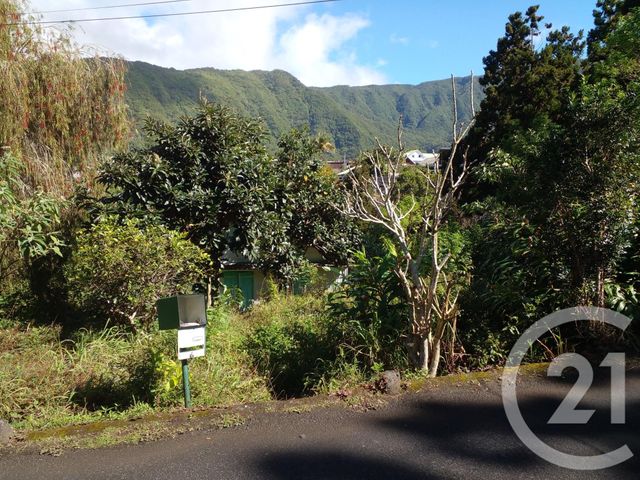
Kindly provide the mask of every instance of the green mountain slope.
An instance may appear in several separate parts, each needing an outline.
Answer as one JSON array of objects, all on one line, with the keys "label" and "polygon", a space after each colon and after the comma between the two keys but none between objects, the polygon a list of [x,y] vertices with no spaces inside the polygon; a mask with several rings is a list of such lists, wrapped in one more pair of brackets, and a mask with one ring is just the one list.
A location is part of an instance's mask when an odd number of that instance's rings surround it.
[{"label": "green mountain slope", "polygon": [[[373,146],[376,138],[388,143],[396,141],[398,121],[402,116],[404,145],[408,148],[429,150],[449,145],[452,117],[451,80],[426,82],[419,85],[393,85],[357,87],[339,86],[327,88],[307,87],[287,72],[277,70],[270,72],[260,71],[220,70],[205,68],[182,71],[160,67],[141,62],[129,62],[127,102],[138,126],[146,116],[164,120],[173,120],[193,110],[201,95],[210,100],[230,106],[245,115],[261,117],[274,138],[294,127],[309,125],[312,132],[327,134],[336,147],[336,156],[352,158],[362,150]],[[469,94],[470,77],[457,79],[459,117],[466,121],[470,114]],[[481,92],[480,86],[476,83],[476,92]],[[481,102],[477,94],[476,107]]]}]

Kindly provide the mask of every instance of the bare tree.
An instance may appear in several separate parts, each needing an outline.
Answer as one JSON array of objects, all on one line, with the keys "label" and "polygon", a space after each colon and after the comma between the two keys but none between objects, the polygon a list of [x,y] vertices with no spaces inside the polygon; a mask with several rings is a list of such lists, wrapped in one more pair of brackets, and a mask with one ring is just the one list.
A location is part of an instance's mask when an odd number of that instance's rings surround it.
[{"label": "bare tree", "polygon": [[[365,153],[361,171],[352,170],[347,180],[346,205],[335,206],[342,212],[361,221],[382,226],[391,236],[397,255],[397,260],[394,270],[401,283],[407,301],[410,307],[411,338],[408,344],[411,361],[417,368],[427,371],[430,377],[437,374],[443,340],[447,333],[455,335],[458,310],[459,279],[445,269],[451,254],[441,255],[439,242],[440,234],[447,216],[451,211],[461,187],[467,176],[468,170],[467,150],[460,152],[461,142],[471,127],[475,116],[473,82],[472,73],[470,90],[472,119],[466,126],[460,124],[458,117],[456,83],[452,75],[453,110],[452,139],[451,149],[446,156],[439,154],[432,169],[420,170],[425,177],[428,188],[427,195],[407,208],[405,203],[401,204],[397,184],[398,175],[406,163],[402,142],[402,129],[398,129],[398,150],[382,145],[377,139],[377,150]],[[410,215],[417,220],[418,228],[409,231],[406,220]]]}]

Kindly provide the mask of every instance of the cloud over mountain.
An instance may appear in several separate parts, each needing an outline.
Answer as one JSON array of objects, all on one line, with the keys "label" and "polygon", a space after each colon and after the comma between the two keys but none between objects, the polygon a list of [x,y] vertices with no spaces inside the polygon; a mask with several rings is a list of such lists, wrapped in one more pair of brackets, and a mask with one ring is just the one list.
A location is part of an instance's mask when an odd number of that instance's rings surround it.
[{"label": "cloud over mountain", "polygon": [[[378,65],[367,65],[360,62],[350,43],[370,23],[365,16],[354,14],[335,15],[331,13],[316,14],[308,7],[298,6],[197,15],[80,23],[73,28],[73,34],[78,42],[121,55],[130,60],[140,60],[159,65],[181,69],[209,66],[222,69],[285,69],[310,86],[326,86],[339,84],[358,85],[385,83],[386,79]],[[45,14],[44,20],[75,19],[169,13],[266,5],[275,3],[267,0],[223,0],[213,3],[201,0],[173,4]],[[97,4],[88,0],[32,0],[32,8],[37,11],[93,7]],[[102,4],[118,4],[120,0],[113,0]]]}]

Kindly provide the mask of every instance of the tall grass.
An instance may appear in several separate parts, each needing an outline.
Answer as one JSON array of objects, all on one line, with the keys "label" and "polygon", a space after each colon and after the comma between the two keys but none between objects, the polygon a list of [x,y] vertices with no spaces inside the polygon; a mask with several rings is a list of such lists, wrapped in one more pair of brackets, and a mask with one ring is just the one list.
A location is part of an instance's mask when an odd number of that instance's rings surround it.
[{"label": "tall grass", "polygon": [[[72,424],[108,417],[130,415],[167,408],[182,407],[181,365],[176,359],[176,332],[151,330],[134,333],[114,327],[97,330],[80,329],[70,339],[61,339],[60,327],[52,326],[35,327],[13,324],[6,321],[0,322],[0,418],[7,419],[19,428],[30,429]],[[190,360],[191,383],[194,406],[214,406],[257,401],[331,391],[362,382],[374,372],[345,346],[343,319],[336,317],[327,309],[326,298],[320,295],[287,296],[278,294],[272,300],[259,303],[246,312],[239,312],[230,307],[220,306],[209,311],[206,356]]]},{"label": "tall grass", "polygon": [[[77,423],[106,416],[181,405],[181,369],[176,359],[175,332],[145,332],[134,334],[113,327],[98,331],[80,330],[71,339],[61,340],[59,327],[5,326],[0,331],[0,418],[7,419],[19,428],[32,429]],[[265,379],[256,373],[241,346],[241,336],[222,313],[214,313],[208,333],[208,345],[206,357],[191,361],[191,376],[195,405],[220,405],[242,402],[270,399]]]}]

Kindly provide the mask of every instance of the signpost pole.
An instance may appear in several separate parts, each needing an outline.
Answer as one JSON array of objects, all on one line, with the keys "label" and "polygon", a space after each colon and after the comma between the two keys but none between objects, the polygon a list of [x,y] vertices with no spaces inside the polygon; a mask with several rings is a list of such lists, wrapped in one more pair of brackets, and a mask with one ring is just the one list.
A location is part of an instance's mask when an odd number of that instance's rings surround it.
[{"label": "signpost pole", "polygon": [[183,390],[184,394],[185,406],[187,408],[191,408],[191,397],[189,379],[189,373],[188,360],[183,358],[182,363]]},{"label": "signpost pole", "polygon": [[206,340],[206,328],[207,318],[205,297],[199,293],[189,295],[180,295],[162,298],[156,301],[159,330],[177,330],[177,355],[182,364],[182,371],[184,402],[186,408],[192,407],[189,379],[189,372],[188,359],[205,356]]}]

